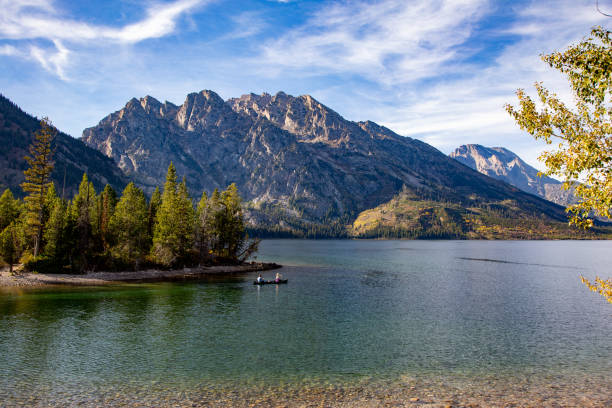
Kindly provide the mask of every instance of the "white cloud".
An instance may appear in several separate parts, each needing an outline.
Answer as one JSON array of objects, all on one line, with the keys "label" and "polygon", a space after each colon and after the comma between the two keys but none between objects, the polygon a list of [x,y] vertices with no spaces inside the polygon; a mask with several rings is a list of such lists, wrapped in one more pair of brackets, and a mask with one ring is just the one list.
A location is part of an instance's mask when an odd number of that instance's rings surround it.
[{"label": "white cloud", "polygon": [[471,35],[471,24],[487,11],[487,0],[421,0],[408,2],[401,0],[387,0],[373,3],[355,2],[337,4],[323,8],[303,26],[265,44],[257,59],[268,67],[273,67],[277,73],[283,70],[305,71],[310,74],[325,73],[351,73],[361,75],[369,80],[388,85],[415,81],[426,77],[442,74],[446,64],[451,63],[458,53],[457,48]]},{"label": "white cloud", "polygon": [[503,32],[520,34],[520,38],[504,48],[498,57],[487,66],[473,72],[471,77],[449,82],[440,82],[420,94],[417,99],[386,112],[391,114],[383,122],[401,134],[418,136],[447,153],[461,144],[476,143],[492,146],[504,146],[513,150],[533,166],[542,169],[543,165],[537,159],[540,153],[547,148],[543,143],[535,142],[531,136],[521,131],[503,108],[504,103],[516,104],[515,90],[524,87],[529,94],[534,95],[533,82],[542,80],[544,85],[558,94],[568,105],[572,105],[573,99],[566,78],[540,60],[540,55],[563,49],[587,36],[592,26],[607,23],[606,18],[597,13],[591,1],[568,0],[542,6],[542,2],[535,2],[521,11],[516,23]]},{"label": "white cloud", "polygon": [[0,55],[12,56],[19,55],[19,53],[18,49],[13,46],[6,44],[2,46],[0,46]]},{"label": "white cloud", "polygon": [[[513,24],[484,29],[477,24],[500,4],[484,1],[402,1],[388,0],[374,3],[344,3],[323,9],[304,25],[266,44],[255,60],[266,63],[265,70],[273,75],[335,75],[340,78],[365,78],[370,85],[350,83],[363,89],[352,89],[349,84],[328,93],[321,91],[329,105],[354,120],[373,119],[401,134],[419,138],[448,153],[461,144],[477,143],[489,146],[505,146],[522,156],[532,165],[543,167],[535,160],[544,147],[519,129],[504,109],[504,103],[516,103],[515,89],[524,88],[533,95],[532,83],[539,80],[571,104],[571,94],[565,78],[541,61],[540,54],[563,49],[587,35],[593,25],[608,23],[607,19],[596,11],[591,0],[534,1],[516,6]],[[496,51],[497,57],[472,63],[465,62],[467,53],[487,49],[498,40],[504,40]],[[480,42],[479,35],[484,35],[489,43]],[[353,101],[363,98],[360,104]]]},{"label": "white cloud", "polygon": [[174,32],[179,17],[198,6],[205,4],[208,0],[178,0],[171,3],[157,4],[145,9],[145,18],[140,21],[117,28],[86,23],[63,17],[54,9],[52,0],[24,0],[16,2],[12,0],[0,0],[0,9],[4,10],[0,16],[0,39],[22,41],[47,40],[53,43],[53,47],[45,47],[38,45],[26,45],[29,49],[29,53],[15,52],[15,46],[3,46],[3,55],[15,55],[28,56],[39,62],[47,70],[66,80],[65,69],[69,62],[69,56],[74,53],[66,47],[66,42],[75,46],[91,45],[98,46],[104,43],[132,44],[153,38],[158,38]]},{"label": "white cloud", "polygon": [[234,25],[234,29],[218,40],[237,39],[251,37],[261,33],[268,25],[262,16],[261,13],[252,11],[248,11],[232,16],[231,19]]},{"label": "white cloud", "polygon": [[147,18],[140,22],[129,25],[119,30],[107,29],[101,30],[102,36],[111,39],[126,43],[132,43],[151,38],[156,38],[164,36],[174,31],[176,25],[176,21],[179,16],[195,7],[203,4],[203,0],[180,0],[173,3],[155,6],[147,10]]},{"label": "white cloud", "polygon": [[57,52],[53,53],[52,51],[46,50],[39,47],[33,46],[30,49],[30,54],[32,58],[40,63],[43,68],[57,75],[61,80],[68,80],[65,73],[65,66],[67,65],[70,52],[59,40],[53,40]]}]

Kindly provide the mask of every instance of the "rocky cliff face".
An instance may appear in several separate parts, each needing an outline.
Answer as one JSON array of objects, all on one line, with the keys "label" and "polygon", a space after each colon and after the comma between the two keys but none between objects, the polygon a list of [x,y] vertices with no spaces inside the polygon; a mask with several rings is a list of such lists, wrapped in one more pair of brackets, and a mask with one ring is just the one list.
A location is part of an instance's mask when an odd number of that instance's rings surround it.
[{"label": "rocky cliff face", "polygon": [[275,95],[248,95],[224,101],[211,90],[189,94],[181,106],[160,102],[149,96],[138,100],[132,99],[122,109],[107,116],[97,126],[84,130],[82,140],[115,160],[121,169],[149,191],[163,183],[168,163],[174,162],[179,175],[184,174],[194,196],[235,182],[250,206],[249,213],[254,224],[276,225],[282,228],[307,228],[311,224],[348,223],[359,212],[390,200],[403,187],[425,198],[451,201],[467,205],[511,199],[518,200],[527,211],[543,212],[557,219],[565,218],[560,208],[465,167],[425,143],[399,135],[372,122],[349,122],[338,114],[309,96],[294,97],[281,92]]},{"label": "rocky cliff face", "polygon": [[[55,165],[52,177],[59,194],[64,190],[65,197],[70,198],[78,188],[82,176],[85,171],[98,190],[109,184],[120,192],[127,183],[126,177],[113,161],[98,151],[87,146],[79,140],[59,132],[56,137],[53,145],[55,149],[54,159]],[[24,112],[4,96],[0,95],[0,161],[0,192],[9,187],[17,196],[23,195],[20,185],[24,180],[23,172],[28,166],[24,158],[28,154],[28,149],[34,138],[34,132],[40,128],[38,119]]]},{"label": "rocky cliff face", "polygon": [[461,146],[451,153],[450,157],[482,173],[517,187],[524,191],[536,195],[563,206],[577,202],[572,190],[564,190],[561,182],[546,176],[539,177],[536,169],[526,163],[518,156],[509,150],[502,147],[486,147],[475,144]]}]

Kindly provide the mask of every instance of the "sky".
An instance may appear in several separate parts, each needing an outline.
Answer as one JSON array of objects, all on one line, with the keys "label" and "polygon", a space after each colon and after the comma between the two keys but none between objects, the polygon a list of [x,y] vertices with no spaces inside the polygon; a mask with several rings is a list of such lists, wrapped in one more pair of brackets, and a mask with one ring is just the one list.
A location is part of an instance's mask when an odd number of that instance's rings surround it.
[{"label": "sky", "polygon": [[[595,0],[380,0],[376,1],[274,0],[115,0],[93,1],[39,0],[0,0],[0,92],[27,112],[38,117],[47,116],[61,130],[75,137],[110,113],[119,110],[133,97],[149,96],[181,105],[187,94],[209,88],[225,99],[245,94],[283,91],[294,96],[308,94],[352,121],[372,120],[402,135],[423,140],[447,154],[460,145],[471,143],[509,148],[539,170],[544,167],[536,158],[547,146],[521,131],[504,109],[504,103],[516,104],[515,90],[521,88],[535,96],[534,82],[540,81],[571,104],[572,97],[565,78],[542,62],[539,55],[562,50],[582,40],[596,24],[610,29],[612,20],[597,11]],[[612,0],[599,0],[599,10],[612,15]]]}]

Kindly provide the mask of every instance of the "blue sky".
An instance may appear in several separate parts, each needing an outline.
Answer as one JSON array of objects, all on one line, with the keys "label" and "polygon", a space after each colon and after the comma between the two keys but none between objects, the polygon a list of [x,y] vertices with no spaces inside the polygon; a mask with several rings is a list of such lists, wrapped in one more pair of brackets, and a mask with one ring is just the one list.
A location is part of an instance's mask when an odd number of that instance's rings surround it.
[{"label": "blue sky", "polygon": [[[540,169],[536,158],[544,146],[519,130],[502,107],[506,102],[515,103],[514,90],[524,87],[533,95],[533,82],[541,81],[570,102],[571,96],[563,77],[545,66],[538,55],[567,47],[583,38],[595,24],[610,27],[610,19],[596,12],[595,0],[524,1],[438,0],[321,1],[317,0],[168,0],[155,2],[140,0],[72,1],[62,0],[0,0],[0,92],[31,114],[49,117],[58,128],[78,138],[84,128],[97,124],[104,116],[123,107],[130,98],[149,95],[181,105],[188,93],[210,88],[225,99],[247,93],[275,93],[281,90],[294,95],[309,94],[350,120],[373,120],[403,135],[424,140],[446,153],[465,142],[507,147]],[[612,15],[612,0],[600,0],[600,9]]]}]

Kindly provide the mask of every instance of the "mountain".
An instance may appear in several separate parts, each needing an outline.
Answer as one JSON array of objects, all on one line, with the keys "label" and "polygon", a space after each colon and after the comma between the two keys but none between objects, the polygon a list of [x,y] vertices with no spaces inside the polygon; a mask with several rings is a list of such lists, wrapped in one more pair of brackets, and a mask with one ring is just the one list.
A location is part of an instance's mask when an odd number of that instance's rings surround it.
[{"label": "mountain", "polygon": [[506,200],[501,202],[468,206],[450,202],[423,199],[407,191],[402,191],[390,201],[360,213],[348,229],[349,236],[361,238],[459,239],[591,239],[612,238],[612,229],[599,224],[588,231],[569,226],[567,222],[560,222],[525,212],[514,200]]},{"label": "mountain", "polygon": [[[120,192],[127,183],[125,176],[113,161],[96,150],[89,147],[79,140],[58,131],[53,146],[55,150],[54,157],[55,166],[52,174],[52,178],[60,195],[64,186],[65,197],[70,197],[77,190],[84,171],[99,191],[108,183]],[[24,112],[16,105],[4,96],[0,95],[0,143],[2,147],[0,154],[0,192],[9,187],[17,195],[23,195],[20,185],[24,180],[23,172],[28,166],[24,156],[29,155],[29,147],[34,139],[34,132],[40,128],[40,121],[34,117]]]},{"label": "mountain", "polygon": [[518,155],[503,147],[486,147],[476,144],[468,144],[459,147],[448,156],[486,175],[503,181],[529,193],[536,195],[563,206],[576,203],[576,198],[572,189],[564,190],[561,182],[546,176],[538,177],[538,170],[524,162]]},{"label": "mountain", "polygon": [[168,164],[172,161],[195,195],[236,182],[246,202],[250,224],[268,231],[315,234],[336,236],[346,233],[346,227],[363,211],[389,201],[401,191],[408,191],[420,199],[450,202],[465,206],[477,206],[509,201],[515,202],[520,211],[559,221],[567,220],[562,208],[511,186],[485,176],[448,157],[424,142],[399,135],[372,122],[351,122],[308,95],[296,97],[280,92],[273,96],[249,94],[225,101],[211,90],[188,94],[181,107],[168,102],[162,103],[150,96],[131,100],[121,109],[102,119],[98,125],[84,130],[81,140],[114,160],[125,173],[148,191],[163,184]]}]

